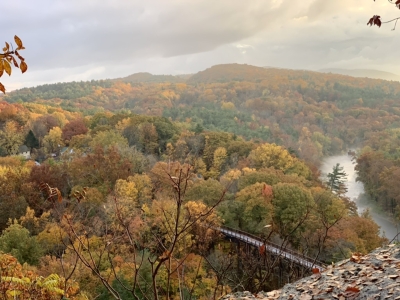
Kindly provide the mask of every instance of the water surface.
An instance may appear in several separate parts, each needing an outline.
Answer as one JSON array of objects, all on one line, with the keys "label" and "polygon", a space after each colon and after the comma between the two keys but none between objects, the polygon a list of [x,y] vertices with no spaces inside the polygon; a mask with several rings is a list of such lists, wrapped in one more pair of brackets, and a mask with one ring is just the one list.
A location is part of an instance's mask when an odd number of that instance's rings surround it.
[{"label": "water surface", "polygon": [[355,170],[354,171],[355,164],[349,155],[345,154],[345,155],[330,156],[323,160],[321,168],[322,177],[326,179],[326,174],[331,173],[333,168],[338,162],[347,175],[347,186],[348,190],[346,196],[348,197],[356,203],[359,213],[361,213],[368,208],[373,219],[380,227],[382,233],[380,234],[386,236],[390,241],[396,236],[398,229],[395,223],[373,203],[365,193],[364,187],[363,183],[356,181],[357,174]]}]

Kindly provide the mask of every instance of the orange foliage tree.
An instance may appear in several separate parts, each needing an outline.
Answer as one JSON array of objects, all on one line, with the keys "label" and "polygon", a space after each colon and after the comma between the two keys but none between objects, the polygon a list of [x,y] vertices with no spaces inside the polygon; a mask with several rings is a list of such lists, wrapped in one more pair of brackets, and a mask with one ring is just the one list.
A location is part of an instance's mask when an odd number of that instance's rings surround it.
[{"label": "orange foliage tree", "polygon": [[13,300],[22,299],[57,300],[66,297],[69,299],[85,299],[78,296],[74,297],[79,291],[79,286],[75,283],[68,285],[65,284],[65,279],[55,274],[52,274],[46,277],[39,276],[34,271],[28,270],[19,263],[13,256],[6,254],[0,254],[0,294],[1,299],[15,299]]}]

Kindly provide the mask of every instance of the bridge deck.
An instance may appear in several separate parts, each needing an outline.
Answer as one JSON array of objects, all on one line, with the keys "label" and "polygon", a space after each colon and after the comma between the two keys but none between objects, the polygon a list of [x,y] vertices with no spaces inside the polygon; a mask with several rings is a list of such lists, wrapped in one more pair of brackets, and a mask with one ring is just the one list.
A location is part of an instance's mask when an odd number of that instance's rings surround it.
[{"label": "bridge deck", "polygon": [[256,236],[239,230],[226,227],[221,227],[216,230],[218,230],[225,235],[229,237],[235,238],[246,243],[259,247],[265,245],[265,249],[270,252],[274,254],[279,255],[287,259],[305,267],[319,269],[320,273],[326,269],[322,263],[295,251],[288,249],[282,249],[282,247],[276,244],[266,241]]}]

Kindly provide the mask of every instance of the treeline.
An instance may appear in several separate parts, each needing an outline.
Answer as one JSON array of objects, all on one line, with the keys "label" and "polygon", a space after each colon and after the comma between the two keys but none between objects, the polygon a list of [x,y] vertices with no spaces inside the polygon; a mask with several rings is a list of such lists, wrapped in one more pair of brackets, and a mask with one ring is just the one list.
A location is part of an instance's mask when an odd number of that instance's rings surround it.
[{"label": "treeline", "polygon": [[[320,182],[316,170],[284,148],[275,144],[246,140],[232,133],[206,130],[203,125],[186,122],[174,122],[162,116],[140,115],[125,111],[115,113],[107,111],[86,115],[36,103],[9,104],[0,102],[0,146],[4,157],[0,158],[0,251],[14,256],[0,255],[4,268],[19,268],[26,263],[31,273],[24,269],[12,276],[26,278],[38,275],[44,280],[53,280],[51,285],[32,286],[30,291],[23,280],[12,279],[14,294],[10,294],[10,285],[0,285],[0,292],[9,297],[27,298],[38,293],[46,294],[49,299],[59,299],[61,294],[72,299],[154,299],[168,295],[174,299],[183,294],[199,298],[217,297],[238,286],[252,290],[267,289],[272,270],[254,266],[254,260],[250,260],[238,271],[236,258],[238,254],[221,244],[221,236],[213,229],[223,224],[263,236],[287,248],[296,250],[329,263],[346,258],[353,252],[368,252],[385,242],[379,236],[379,228],[367,215],[359,216],[350,201],[333,193]],[[17,156],[23,143],[31,152],[31,161]]]},{"label": "treeline", "polygon": [[33,101],[90,116],[103,111],[127,111],[143,115],[164,116],[172,121],[176,121],[187,127],[215,131],[229,132],[259,141],[274,143],[284,146],[304,159],[317,165],[321,157],[341,152],[350,147],[358,147],[365,140],[367,132],[380,132],[387,128],[399,128],[400,104],[400,84],[395,82],[305,71],[260,68],[246,65],[218,65],[190,77],[179,77],[180,82],[167,76],[155,77],[147,73],[135,74],[119,80],[111,80],[49,85],[24,89],[9,94],[3,98],[10,103],[22,103]]},{"label": "treeline", "polygon": [[398,189],[398,181],[400,178],[400,132],[398,128],[385,130],[381,132],[371,132],[365,142],[365,147],[361,149],[357,157],[357,164],[356,169],[359,175],[358,179],[363,182],[366,190],[370,197],[382,208],[396,219],[400,220],[400,195]]}]

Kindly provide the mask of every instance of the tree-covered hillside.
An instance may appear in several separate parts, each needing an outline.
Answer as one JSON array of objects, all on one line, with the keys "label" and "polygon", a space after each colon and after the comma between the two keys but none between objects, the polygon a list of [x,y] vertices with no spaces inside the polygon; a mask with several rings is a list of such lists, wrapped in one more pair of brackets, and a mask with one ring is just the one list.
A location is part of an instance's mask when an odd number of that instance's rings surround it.
[{"label": "tree-covered hillside", "polygon": [[[15,293],[24,292],[24,297],[32,297],[38,291],[48,294],[48,299],[55,299],[63,294],[72,299],[140,299],[175,298],[183,294],[199,299],[214,298],[236,289],[265,290],[277,287],[273,277],[282,262],[280,257],[261,251],[255,256],[236,251],[234,245],[225,242],[214,228],[223,225],[247,231],[279,244],[284,249],[291,249],[328,263],[346,258],[353,252],[368,252],[385,241],[378,236],[379,228],[368,215],[358,215],[353,203],[321,182],[315,168],[282,146],[264,141],[262,136],[256,139],[222,131],[223,125],[216,126],[214,131],[207,129],[207,113],[194,122],[181,116],[163,117],[168,111],[159,103],[167,103],[185,110],[207,100],[201,98],[215,94],[200,93],[203,88],[185,84],[132,84],[100,82],[51,85],[14,92],[4,98],[10,100],[29,90],[32,94],[57,93],[49,87],[57,87],[68,94],[68,88],[74,86],[81,92],[92,90],[91,94],[75,99],[69,99],[71,110],[55,107],[60,98],[34,100],[16,103],[0,102],[0,227],[0,251],[13,255],[0,255],[4,268],[0,270],[2,278],[7,275],[6,270],[26,266],[15,275],[25,279],[40,274],[42,282],[50,278],[54,285],[49,289],[27,289],[23,280],[12,279]],[[102,110],[95,113],[89,105],[88,99],[98,106],[102,103],[122,107],[129,103],[142,103],[129,109]],[[243,126],[254,132],[257,128],[248,127],[258,121],[253,113]],[[213,98],[205,107],[215,107],[224,102]],[[237,109],[229,106],[220,108],[220,112],[232,113]],[[125,101],[133,91],[139,95],[134,102]],[[228,118],[244,117],[250,112],[244,110]],[[0,285],[0,292],[11,296],[9,287]],[[190,90],[199,92],[199,99],[185,95]],[[148,102],[150,92],[155,102]],[[271,137],[277,139],[271,129]],[[289,278],[297,278],[291,272]]]},{"label": "tree-covered hillside", "polygon": [[387,128],[399,128],[400,102],[400,83],[388,81],[306,71],[265,68],[234,64],[214,66],[190,77],[184,82],[137,82],[141,78],[153,78],[154,75],[141,73],[124,78],[123,81],[113,80],[65,83],[23,89],[9,94],[3,98],[10,103],[35,102],[62,108],[71,111],[79,111],[85,115],[91,115],[103,111],[130,111],[140,114],[166,117],[173,121],[177,121],[190,128],[229,132],[255,140],[273,142],[284,146],[308,161],[317,164],[322,156],[340,152],[350,147],[360,147],[369,132],[379,132]]}]

